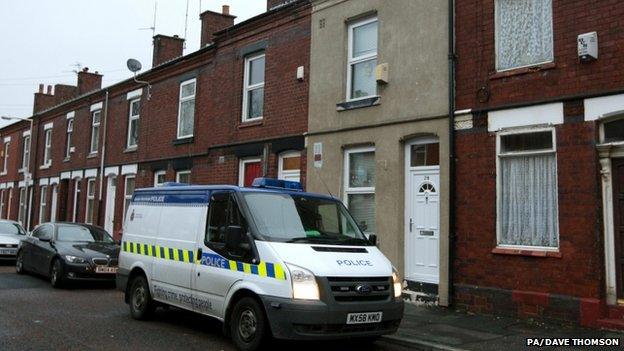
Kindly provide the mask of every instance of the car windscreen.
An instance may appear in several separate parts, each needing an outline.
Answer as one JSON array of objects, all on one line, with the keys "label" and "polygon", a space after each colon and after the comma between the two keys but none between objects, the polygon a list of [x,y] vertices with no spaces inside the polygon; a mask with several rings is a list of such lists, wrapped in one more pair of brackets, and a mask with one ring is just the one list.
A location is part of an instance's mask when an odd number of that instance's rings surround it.
[{"label": "car windscreen", "polygon": [[24,230],[20,225],[16,223],[4,222],[0,222],[0,234],[20,235],[24,235],[26,234]]},{"label": "car windscreen", "polygon": [[81,226],[64,226],[62,225],[58,227],[57,234],[57,241],[84,242],[98,242],[113,243],[114,241],[110,235],[105,231],[100,229]]},{"label": "car windscreen", "polygon": [[351,216],[342,203],[336,200],[303,195],[253,192],[243,194],[256,227],[262,236],[272,241],[356,245],[369,245],[368,241],[362,233]]}]

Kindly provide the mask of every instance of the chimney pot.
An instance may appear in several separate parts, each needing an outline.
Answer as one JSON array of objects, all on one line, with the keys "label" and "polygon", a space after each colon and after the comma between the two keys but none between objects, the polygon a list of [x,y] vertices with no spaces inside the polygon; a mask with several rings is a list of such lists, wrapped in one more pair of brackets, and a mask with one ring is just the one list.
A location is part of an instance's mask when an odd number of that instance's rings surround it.
[{"label": "chimney pot", "polygon": [[53,86],[49,85],[47,87],[47,93],[48,95],[52,95],[52,87]]},{"label": "chimney pot", "polygon": [[88,72],[89,70],[89,68],[87,67],[85,67],[81,70],[84,72]]},{"label": "chimney pot", "polygon": [[225,15],[229,15],[230,13],[230,6],[228,5],[223,5],[222,8],[222,14]]},{"label": "chimney pot", "polygon": [[44,89],[44,84],[39,84],[39,91],[37,92],[42,93],[43,93]]}]

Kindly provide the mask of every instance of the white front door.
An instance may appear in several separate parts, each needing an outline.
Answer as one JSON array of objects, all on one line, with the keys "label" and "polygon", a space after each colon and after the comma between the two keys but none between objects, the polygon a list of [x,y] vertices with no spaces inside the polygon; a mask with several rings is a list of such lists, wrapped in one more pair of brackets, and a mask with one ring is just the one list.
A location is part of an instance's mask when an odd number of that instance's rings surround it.
[{"label": "white front door", "polygon": [[116,188],[117,178],[113,176],[108,177],[108,181],[106,197],[105,225],[105,230],[113,236],[114,224],[115,206],[115,202]]},{"label": "white front door", "polygon": [[57,213],[58,193],[58,185],[53,185],[52,187],[51,208],[51,212],[50,221],[52,222],[56,222],[57,218]]}]

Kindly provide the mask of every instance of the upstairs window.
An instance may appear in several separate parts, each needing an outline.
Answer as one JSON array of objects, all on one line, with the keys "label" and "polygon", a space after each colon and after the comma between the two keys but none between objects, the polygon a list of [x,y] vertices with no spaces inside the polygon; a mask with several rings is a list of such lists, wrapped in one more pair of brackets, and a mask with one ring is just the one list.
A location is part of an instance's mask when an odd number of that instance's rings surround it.
[{"label": "upstairs window", "polygon": [[378,22],[377,18],[371,18],[356,22],[349,25],[348,32],[349,39],[348,58],[347,87],[347,100],[355,100],[377,95],[377,86],[375,72],[377,64],[378,46]]},{"label": "upstairs window", "polygon": [[44,146],[43,165],[45,167],[50,166],[52,162],[51,154],[52,150],[52,129],[51,128],[45,130],[44,142]]},{"label": "upstairs window", "polygon": [[127,147],[129,149],[136,148],[138,144],[138,134],[140,111],[140,98],[129,101],[129,113],[128,124]]},{"label": "upstairs window", "polygon": [[31,138],[30,135],[25,135],[22,140],[23,157],[22,158],[22,169],[26,170],[28,168],[30,160],[30,146],[31,148],[30,142]]},{"label": "upstairs window", "polygon": [[66,139],[65,156],[68,160],[70,158],[72,151],[73,147],[72,146],[72,138],[73,132],[74,118],[68,118],[67,120],[66,135]]},{"label": "upstairs window", "polygon": [[196,79],[192,79],[181,83],[180,85],[179,110],[177,132],[177,138],[180,139],[193,137],[194,133],[195,96],[196,94]]},{"label": "upstairs window", "polygon": [[496,0],[496,17],[495,21],[496,31],[496,69],[501,71],[536,65],[553,61],[553,33],[552,0]]},{"label": "upstairs window", "polygon": [[90,154],[94,154],[98,152],[99,144],[99,135],[101,119],[101,110],[97,110],[92,113],[92,126],[91,131]]},{"label": "upstairs window", "polygon": [[2,173],[5,174],[7,173],[8,169],[9,149],[10,145],[10,141],[6,141],[6,138],[5,140],[3,150],[3,164]]},{"label": "upstairs window", "polygon": [[265,80],[265,55],[263,51],[262,53],[256,54],[246,57],[245,61],[244,76],[243,107],[243,112],[242,121],[245,122],[263,119],[264,90]]}]

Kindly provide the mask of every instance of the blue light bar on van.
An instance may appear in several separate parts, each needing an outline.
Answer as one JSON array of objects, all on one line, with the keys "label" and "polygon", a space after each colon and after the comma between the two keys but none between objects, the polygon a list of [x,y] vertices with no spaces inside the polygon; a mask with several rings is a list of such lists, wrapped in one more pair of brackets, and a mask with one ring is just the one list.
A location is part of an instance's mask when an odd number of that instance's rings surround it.
[{"label": "blue light bar on van", "polygon": [[299,182],[289,181],[277,179],[267,178],[256,178],[253,182],[252,187],[263,188],[282,189],[298,191],[304,191],[302,184]]}]

